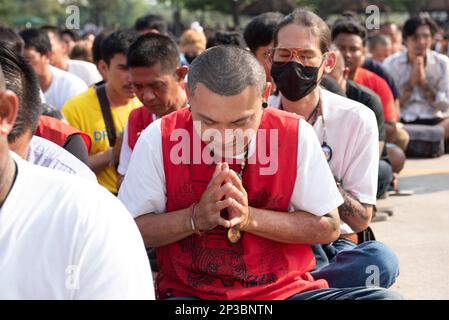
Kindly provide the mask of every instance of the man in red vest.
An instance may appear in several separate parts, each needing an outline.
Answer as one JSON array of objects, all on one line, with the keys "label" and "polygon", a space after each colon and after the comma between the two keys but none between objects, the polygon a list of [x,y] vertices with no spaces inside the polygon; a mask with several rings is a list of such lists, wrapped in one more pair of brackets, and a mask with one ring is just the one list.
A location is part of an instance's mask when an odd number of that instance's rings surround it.
[{"label": "man in red vest", "polygon": [[132,111],[129,117],[125,131],[122,145],[118,170],[119,175],[118,186],[120,186],[128,167],[132,152],[141,133],[148,125],[156,119],[166,115],[187,105],[187,97],[185,91],[185,83],[184,79],[188,69],[187,67],[181,66],[180,55],[176,43],[168,37],[160,34],[151,33],[140,36],[131,46],[127,55],[127,62],[136,93],[143,106]]},{"label": "man in red vest", "polygon": [[160,299],[187,297],[203,299],[325,299],[399,298],[395,294],[376,288],[329,289],[326,281],[313,279],[309,272],[316,265],[310,244],[331,242],[339,237],[339,221],[337,207],[343,202],[312,127],[299,116],[281,111],[262,107],[270,92],[263,67],[250,52],[236,47],[224,46],[211,48],[195,59],[190,68],[188,79],[189,108],[184,108],[152,123],[140,136],[118,197],[133,215],[147,247],[155,247],[160,270],[157,280],[157,294]]}]

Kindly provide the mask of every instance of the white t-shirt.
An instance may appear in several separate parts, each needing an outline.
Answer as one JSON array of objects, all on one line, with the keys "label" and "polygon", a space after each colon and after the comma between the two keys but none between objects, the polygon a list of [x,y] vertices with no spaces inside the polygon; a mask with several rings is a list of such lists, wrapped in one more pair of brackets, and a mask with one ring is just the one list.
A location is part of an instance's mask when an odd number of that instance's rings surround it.
[{"label": "white t-shirt", "polygon": [[[166,213],[166,185],[162,153],[161,128],[161,120],[159,119],[147,127],[140,136],[131,157],[129,167],[118,196],[131,213],[134,218],[147,213]],[[341,205],[343,201],[325,159],[315,134],[309,124],[301,119],[299,134],[297,165],[297,176],[289,207],[289,211],[302,210],[318,216],[324,215]],[[255,152],[256,136],[250,142],[248,154]]]},{"label": "white t-shirt", "polygon": [[86,61],[76,60],[71,60],[71,59],[67,61],[68,65],[68,72],[77,76],[83,80],[89,87],[98,82],[102,80],[102,77],[98,71],[97,67],[92,63]]},{"label": "white t-shirt", "polygon": [[52,66],[49,66],[51,70],[53,78],[49,88],[44,92],[44,95],[47,103],[57,110],[61,110],[62,106],[71,98],[80,94],[87,90],[88,88],[84,81],[78,77],[70,73]]},{"label": "white t-shirt", "polygon": [[150,265],[141,236],[135,223],[121,203],[105,189],[89,181],[64,173],[36,166],[26,162],[11,153],[18,167],[17,178],[9,195],[0,210],[0,299],[154,299],[154,290]]},{"label": "white t-shirt", "polygon": [[[379,159],[378,136],[378,129],[376,119],[372,110],[355,101],[332,93],[326,90],[320,89],[321,100],[327,137],[326,142],[331,148],[333,154],[329,164],[333,175],[342,183],[342,187],[349,192],[362,203],[374,205],[376,201]],[[323,132],[322,117],[320,116],[313,127],[321,145],[323,142]],[[278,96],[271,96],[268,102],[269,106],[279,108],[281,96]],[[353,233],[352,229],[346,224],[341,222],[341,234]]]},{"label": "white t-shirt", "polygon": [[89,167],[65,149],[46,139],[34,135],[30,142],[28,152],[27,161],[33,164],[77,175],[97,183],[96,175],[91,171]]},{"label": "white t-shirt", "polygon": [[[128,168],[132,153],[132,151],[129,145],[128,140],[128,123],[127,123],[124,131],[123,140],[122,144],[121,149],[119,164],[117,171],[119,174],[124,176],[126,173]],[[157,119],[156,115],[152,114],[153,123]]]}]

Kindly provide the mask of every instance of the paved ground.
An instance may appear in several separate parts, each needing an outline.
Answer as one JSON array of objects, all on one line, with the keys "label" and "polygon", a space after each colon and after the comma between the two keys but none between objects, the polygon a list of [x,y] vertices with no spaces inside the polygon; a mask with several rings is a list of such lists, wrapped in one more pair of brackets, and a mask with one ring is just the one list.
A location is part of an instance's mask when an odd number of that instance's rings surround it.
[{"label": "paved ground", "polygon": [[390,206],[394,208],[394,216],[383,222],[372,223],[372,227],[377,239],[388,245],[396,252],[400,261],[401,273],[397,283],[392,287],[407,299],[449,299],[449,154],[439,158],[433,159],[408,160],[405,168],[400,176],[399,185],[401,189],[413,189],[416,193],[412,196],[394,196],[378,202],[379,207]]}]

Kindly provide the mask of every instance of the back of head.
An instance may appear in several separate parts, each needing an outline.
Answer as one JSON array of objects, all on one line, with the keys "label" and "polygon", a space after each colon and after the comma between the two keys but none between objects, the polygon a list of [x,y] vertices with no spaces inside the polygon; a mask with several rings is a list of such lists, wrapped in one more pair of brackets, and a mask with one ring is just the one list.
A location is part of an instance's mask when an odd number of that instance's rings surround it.
[{"label": "back of head", "polygon": [[366,39],[367,33],[365,28],[357,21],[353,19],[342,19],[335,23],[332,29],[332,40],[335,40],[339,34],[347,34],[359,36],[362,40],[364,46],[366,43]]},{"label": "back of head", "polygon": [[117,54],[122,54],[126,55],[130,46],[135,40],[137,38],[137,34],[131,30],[119,30],[114,32],[113,32],[104,39],[101,43],[101,57],[108,65],[113,57]]},{"label": "back of head", "polygon": [[323,54],[329,51],[331,44],[331,37],[329,28],[325,21],[322,20],[319,16],[312,12],[308,10],[304,9],[297,9],[282,19],[282,20],[278,25],[275,31],[274,36],[274,46],[277,46],[278,41],[277,37],[280,30],[288,25],[293,24],[307,28],[311,31],[312,35],[316,36],[319,40],[320,49]]},{"label": "back of head", "polygon": [[12,130],[8,136],[8,142],[11,143],[24,134],[28,129],[32,134],[36,130],[38,119],[41,113],[41,104],[39,92],[39,84],[36,75],[31,67],[20,54],[12,51],[6,47],[0,45],[0,64],[3,71],[4,78],[6,89],[10,90],[17,95],[19,102],[19,109],[16,121]]},{"label": "back of head", "polygon": [[69,56],[71,58],[69,59],[91,62],[93,61],[91,53],[86,47],[80,44],[75,44],[75,45],[72,49]]},{"label": "back of head", "polygon": [[387,46],[391,45],[391,40],[388,36],[380,34],[375,34],[367,38],[367,40],[368,48],[371,50],[379,46]]},{"label": "back of head", "polygon": [[137,19],[135,23],[134,29],[139,32],[149,31],[151,30],[156,31],[162,34],[167,34],[167,24],[164,18],[158,15],[150,14],[148,14]]},{"label": "back of head", "polygon": [[404,39],[405,40],[409,37],[415,35],[416,32],[419,27],[424,26],[428,26],[433,37],[437,31],[438,30],[438,26],[434,20],[427,14],[422,13],[416,16],[412,17],[406,21],[402,29],[403,40]]},{"label": "back of head", "polygon": [[202,83],[207,89],[220,96],[233,96],[239,94],[249,86],[253,86],[257,88],[258,92],[262,95],[264,91],[266,83],[266,78],[264,68],[258,61],[249,51],[233,46],[216,46],[205,51],[194,60],[190,67],[188,77],[188,89],[191,96],[193,96],[198,83]]},{"label": "back of head", "polygon": [[47,31],[39,29],[29,28],[31,29],[26,29],[19,33],[25,43],[24,49],[34,49],[42,55],[50,53],[52,49],[49,37],[48,36]]},{"label": "back of head", "polygon": [[180,46],[187,46],[191,45],[197,48],[198,49],[202,50],[206,49],[206,45],[207,41],[205,36],[203,32],[200,32],[193,29],[189,29],[185,31],[184,31],[180,38]]},{"label": "back of head", "polygon": [[180,65],[180,55],[176,43],[169,37],[161,34],[151,33],[140,36],[130,47],[127,54],[127,63],[130,68],[137,67],[151,67],[159,63],[160,63],[162,71],[166,73],[173,73]]},{"label": "back of head", "polygon": [[239,47],[245,50],[246,46],[246,45],[242,35],[241,32],[219,31],[217,31],[208,39],[206,47],[209,48],[220,45],[231,45]]},{"label": "back of head", "polygon": [[13,52],[22,53],[24,48],[24,42],[22,38],[12,29],[4,26],[0,26],[0,40],[2,41],[2,45],[8,46]]},{"label": "back of head", "polygon": [[244,39],[247,45],[251,52],[255,53],[256,49],[260,47],[269,45],[273,40],[273,36],[277,26],[283,18],[283,14],[276,12],[268,12],[257,16],[252,19],[245,28],[243,33]]}]

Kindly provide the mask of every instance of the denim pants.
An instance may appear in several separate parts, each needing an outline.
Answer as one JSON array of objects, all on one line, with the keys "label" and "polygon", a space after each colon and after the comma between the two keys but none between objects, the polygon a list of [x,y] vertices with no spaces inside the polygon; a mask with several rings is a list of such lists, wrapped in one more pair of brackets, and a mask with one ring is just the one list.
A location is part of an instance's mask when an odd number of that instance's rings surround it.
[{"label": "denim pants", "polygon": [[350,241],[344,239],[340,239],[330,244],[322,245],[313,245],[312,248],[317,262],[316,267],[311,273],[315,279],[326,279],[330,288],[380,287],[385,288],[389,288],[396,280],[399,274],[399,264],[397,256],[390,248],[378,241],[368,241],[358,245]]}]

